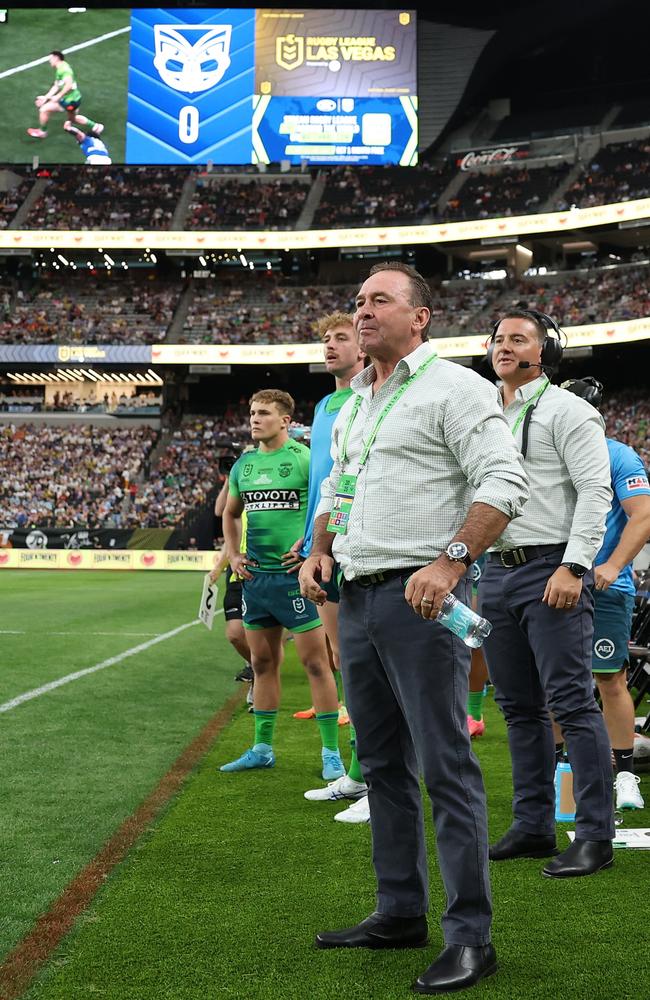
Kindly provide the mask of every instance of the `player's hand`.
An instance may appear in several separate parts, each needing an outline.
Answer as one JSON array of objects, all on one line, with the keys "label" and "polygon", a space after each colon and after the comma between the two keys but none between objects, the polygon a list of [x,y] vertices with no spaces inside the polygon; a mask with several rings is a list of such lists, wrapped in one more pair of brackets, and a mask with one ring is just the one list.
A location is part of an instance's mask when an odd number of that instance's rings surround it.
[{"label": "player's hand", "polygon": [[466,571],[464,564],[454,564],[445,558],[436,560],[432,563],[414,572],[408,579],[404,592],[405,599],[415,613],[425,619],[435,619],[439,613],[443,600],[456,586]]},{"label": "player's hand", "polygon": [[331,581],[334,565],[334,559],[328,555],[311,555],[303,562],[299,572],[299,581],[302,596],[319,605],[325,604],[327,600],[327,594],[321,585]]},{"label": "player's hand", "polygon": [[284,567],[288,573],[296,573],[300,568],[303,562],[303,558],[300,555],[300,549],[302,546],[304,540],[302,537],[293,544],[289,550],[282,555],[282,562]]},{"label": "player's hand", "polygon": [[44,95],[38,95],[35,100],[35,105],[38,109],[39,108],[45,103],[46,99]]},{"label": "player's hand", "polygon": [[608,561],[600,565],[594,567],[595,590],[607,590],[615,581],[619,577],[620,570]]},{"label": "player's hand", "polygon": [[213,569],[209,575],[209,580],[210,584],[216,583],[220,576],[222,571],[221,570]]},{"label": "player's hand", "polygon": [[551,576],[547,582],[542,601],[552,608],[570,611],[577,605],[582,591],[582,580],[574,576],[566,566],[560,566]]},{"label": "player's hand", "polygon": [[252,580],[253,576],[247,567],[256,565],[254,561],[249,559],[244,553],[239,553],[232,557],[230,564],[232,571],[239,577],[246,580]]}]

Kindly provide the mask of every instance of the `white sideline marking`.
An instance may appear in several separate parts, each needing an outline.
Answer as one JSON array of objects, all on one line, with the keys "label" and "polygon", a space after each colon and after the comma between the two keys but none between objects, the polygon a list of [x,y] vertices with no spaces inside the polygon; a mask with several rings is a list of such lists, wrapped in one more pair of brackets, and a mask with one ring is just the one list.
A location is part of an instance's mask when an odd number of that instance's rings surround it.
[{"label": "white sideline marking", "polygon": [[[130,31],[130,25],[102,35],[70,47],[63,50],[65,55],[88,47]],[[0,73],[0,79],[7,77],[42,64],[47,63],[49,59],[49,55],[1,72]]]},{"label": "white sideline marking", "polygon": [[148,637],[161,635],[156,632],[125,632],[121,631],[115,632],[94,632],[44,631],[10,630],[0,630],[0,635],[23,635],[30,634],[37,637],[48,635],[71,636],[83,637],[84,636],[116,636],[139,637]]},{"label": "white sideline marking", "polygon": [[[26,702],[75,680],[114,665],[190,628],[201,623],[199,618],[159,635],[152,639],[105,660],[95,665],[64,676],[56,680],[26,692],[0,705],[0,713],[5,713]],[[219,609],[218,613],[223,613],[223,609]]]}]

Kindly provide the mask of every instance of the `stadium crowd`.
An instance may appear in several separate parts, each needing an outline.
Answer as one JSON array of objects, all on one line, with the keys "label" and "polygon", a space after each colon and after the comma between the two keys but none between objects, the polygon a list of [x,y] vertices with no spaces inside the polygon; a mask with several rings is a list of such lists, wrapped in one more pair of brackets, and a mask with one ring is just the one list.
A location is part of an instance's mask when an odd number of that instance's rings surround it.
[{"label": "stadium crowd", "polygon": [[[304,318],[338,310],[351,311],[357,285],[298,285],[283,281],[277,272],[240,270],[215,279],[159,279],[148,272],[141,278],[131,269],[128,274],[48,273],[14,291],[7,285],[0,288],[0,343],[157,343],[168,339],[168,329],[184,293],[187,306],[180,330],[173,335],[174,343],[227,344],[252,344],[305,343],[315,339],[313,324]],[[478,333],[489,328],[500,309],[520,303],[553,314],[563,326],[627,320],[650,315],[650,272],[647,264],[599,266],[547,276],[526,277],[518,281],[498,278],[444,281],[433,285],[432,335],[461,332]]]},{"label": "stadium crowd", "polygon": [[289,229],[294,228],[309,193],[309,184],[300,181],[278,180],[263,181],[252,178],[247,181],[232,179],[216,181],[199,176],[184,227],[189,230]]},{"label": "stadium crowd", "polygon": [[74,422],[63,427],[0,424],[0,520],[3,527],[124,527],[129,487],[140,474],[158,434],[150,427],[140,426],[104,429]]},{"label": "stadium crowd", "polygon": [[414,224],[435,216],[438,199],[455,173],[455,168],[450,163],[437,166],[425,165],[407,171],[393,167],[340,167],[329,170],[325,175],[325,188],[315,213],[313,228],[336,228],[407,224]]},{"label": "stadium crowd", "polygon": [[0,340],[9,343],[154,343],[164,338],[181,294],[181,281],[159,281],[149,273],[143,280],[131,275],[112,277],[106,274],[74,273],[66,272],[65,276],[51,275],[41,277],[25,290],[18,288],[13,299],[13,304],[0,322]]},{"label": "stadium crowd", "polygon": [[583,208],[650,197],[650,144],[647,139],[642,141],[604,146],[557,203],[557,208],[561,210],[573,207]]},{"label": "stadium crowd", "polygon": [[78,230],[141,230],[158,230],[169,229],[188,171],[177,167],[132,166],[106,168],[99,171],[65,167],[59,167],[51,171],[44,190],[31,209],[24,226],[29,229]]},{"label": "stadium crowd", "polygon": [[545,204],[569,171],[569,165],[563,164],[531,169],[522,166],[493,168],[488,172],[470,174],[458,193],[450,199],[442,215],[451,221],[530,214],[544,210]]}]

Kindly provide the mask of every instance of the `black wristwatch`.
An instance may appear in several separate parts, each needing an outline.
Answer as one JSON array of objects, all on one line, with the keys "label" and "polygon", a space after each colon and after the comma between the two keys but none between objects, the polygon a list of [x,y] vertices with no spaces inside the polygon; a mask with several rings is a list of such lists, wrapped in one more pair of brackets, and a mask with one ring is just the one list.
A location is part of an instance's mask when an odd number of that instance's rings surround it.
[{"label": "black wristwatch", "polygon": [[579,564],[572,562],[565,562],[560,565],[567,567],[574,576],[581,579],[586,573],[588,571],[588,567],[583,566]]},{"label": "black wristwatch", "polygon": [[462,563],[467,567],[471,566],[473,560],[469,554],[468,548],[466,544],[460,541],[454,541],[449,544],[445,551],[446,556],[453,562],[458,562]]}]

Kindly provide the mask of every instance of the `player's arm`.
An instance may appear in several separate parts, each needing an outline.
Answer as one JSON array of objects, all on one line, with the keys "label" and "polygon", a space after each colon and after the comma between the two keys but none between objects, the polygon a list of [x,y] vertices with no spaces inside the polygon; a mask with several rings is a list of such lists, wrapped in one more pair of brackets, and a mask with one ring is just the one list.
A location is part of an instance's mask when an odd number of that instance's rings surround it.
[{"label": "player's arm", "polygon": [[249,580],[253,578],[247,567],[253,564],[247,557],[245,553],[240,552],[242,532],[242,526],[241,522],[244,505],[240,497],[229,493],[222,517],[223,532],[228,560],[233,570],[238,576]]},{"label": "player's arm", "polygon": [[210,572],[210,582],[215,583],[221,576],[229,562],[225,543],[218,552],[216,552],[212,569]]},{"label": "player's arm", "polygon": [[57,95],[60,100],[64,95],[73,89],[73,78],[70,76],[66,76],[61,83]]},{"label": "player's arm", "polygon": [[215,517],[222,518],[228,497],[229,493],[229,481],[227,476],[215,501],[214,513]]},{"label": "player's arm", "polygon": [[594,567],[595,586],[597,590],[606,590],[617,578],[624,567],[636,557],[650,537],[650,495],[645,494],[620,500],[628,519],[618,544],[606,562]]}]

